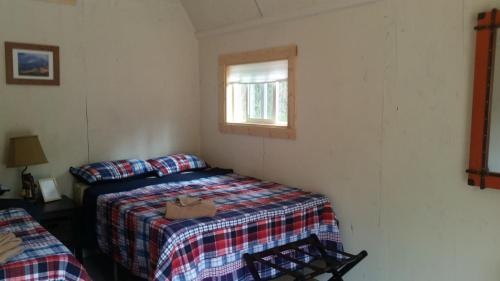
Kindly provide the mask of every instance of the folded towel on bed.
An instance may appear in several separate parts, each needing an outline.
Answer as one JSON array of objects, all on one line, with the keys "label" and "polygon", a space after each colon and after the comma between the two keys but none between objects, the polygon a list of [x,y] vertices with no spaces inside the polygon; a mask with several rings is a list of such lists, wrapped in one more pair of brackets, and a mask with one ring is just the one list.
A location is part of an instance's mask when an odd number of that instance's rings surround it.
[{"label": "folded towel on bed", "polygon": [[0,264],[2,264],[10,259],[10,258],[19,254],[23,251],[22,243],[22,239],[18,238],[12,233],[7,233],[3,234],[0,234]]},{"label": "folded towel on bed", "polygon": [[23,247],[20,245],[18,246],[0,254],[0,264],[2,264],[6,262],[11,258],[23,252]]},{"label": "folded towel on bed", "polygon": [[217,211],[215,204],[210,200],[202,200],[201,198],[189,197],[178,197],[175,202],[166,202],[166,210],[165,217],[169,219],[186,219],[204,217],[211,217],[215,215]]},{"label": "folded towel on bed", "polygon": [[0,254],[15,247],[19,246],[22,242],[23,241],[19,238],[15,238],[6,242],[0,246]]},{"label": "folded towel on bed", "polygon": [[10,232],[6,232],[8,233],[0,233],[0,248],[4,243],[8,242],[13,239],[16,238],[15,234]]},{"label": "folded towel on bed", "polygon": [[179,205],[184,207],[189,206],[193,206],[201,203],[202,201],[202,199],[201,198],[193,197],[177,197],[176,199],[176,203]]}]

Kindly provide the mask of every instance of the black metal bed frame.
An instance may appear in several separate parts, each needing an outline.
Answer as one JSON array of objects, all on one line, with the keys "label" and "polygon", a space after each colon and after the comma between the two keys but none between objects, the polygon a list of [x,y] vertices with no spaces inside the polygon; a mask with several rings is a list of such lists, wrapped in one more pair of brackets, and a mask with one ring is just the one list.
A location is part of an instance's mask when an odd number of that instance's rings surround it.
[{"label": "black metal bed frame", "polygon": [[[279,271],[283,274],[292,276],[298,281],[309,280],[319,275],[330,272],[333,276],[328,281],[343,281],[343,276],[367,256],[367,251],[362,251],[357,255],[353,255],[345,252],[332,249],[328,249],[323,245],[315,234],[307,238],[270,249],[264,251],[259,253],[250,254],[246,253],[244,256],[247,266],[255,281],[261,281],[258,271],[254,263],[257,262],[275,269]],[[293,270],[280,266],[263,258],[271,256],[275,256],[296,264],[299,269]],[[282,253],[286,251],[294,251],[312,257],[311,262],[305,262],[290,256]],[[317,250],[314,252],[319,252],[319,256],[300,248],[308,245],[310,249]],[[300,271],[307,268],[313,271],[306,274]],[[321,261],[326,266],[322,266],[312,263],[316,261]],[[335,256],[329,255],[326,250],[334,252]]]}]

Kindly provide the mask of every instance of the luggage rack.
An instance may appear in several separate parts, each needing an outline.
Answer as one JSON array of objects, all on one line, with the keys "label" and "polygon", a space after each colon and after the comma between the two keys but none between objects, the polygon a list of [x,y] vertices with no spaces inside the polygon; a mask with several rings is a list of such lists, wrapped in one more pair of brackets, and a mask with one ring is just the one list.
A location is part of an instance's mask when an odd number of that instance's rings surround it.
[{"label": "luggage rack", "polygon": [[[270,249],[264,251],[259,253],[250,254],[246,253],[244,256],[247,266],[255,281],[261,281],[258,271],[254,263],[257,262],[277,270],[283,274],[292,276],[296,281],[310,280],[319,275],[330,272],[333,276],[328,281],[343,281],[342,277],[362,260],[367,256],[367,251],[361,251],[358,255],[354,255],[341,251],[325,248],[316,235],[313,234],[307,238]],[[299,269],[293,270],[282,267],[263,258],[275,256],[291,262],[297,265]],[[282,253],[286,251],[294,251],[312,257],[312,262],[305,262],[290,256]],[[309,248],[318,251],[319,255],[311,253],[299,247],[309,246]],[[326,250],[333,252],[335,256],[329,255]],[[323,266],[318,265],[320,261]],[[305,274],[306,268],[309,272]]]}]

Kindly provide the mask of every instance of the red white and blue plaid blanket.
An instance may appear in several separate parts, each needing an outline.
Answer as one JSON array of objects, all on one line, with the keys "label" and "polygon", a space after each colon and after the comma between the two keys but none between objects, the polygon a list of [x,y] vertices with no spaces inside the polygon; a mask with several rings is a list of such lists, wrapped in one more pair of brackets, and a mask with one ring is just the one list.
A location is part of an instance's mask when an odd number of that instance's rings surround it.
[{"label": "red white and blue plaid blanket", "polygon": [[[138,276],[152,280],[253,280],[246,268],[242,257],[244,253],[258,252],[307,237],[314,233],[326,244],[342,249],[339,232],[332,206],[326,197],[298,189],[235,174],[230,174],[193,180],[147,186],[131,191],[102,195],[98,197],[97,228],[99,245],[102,250]],[[171,201],[182,195],[200,197],[206,199],[213,199],[219,211],[215,217],[181,220],[169,220],[164,217],[166,201]],[[260,268],[263,279],[273,277],[278,274],[273,268]]]},{"label": "red white and blue plaid blanket", "polygon": [[0,210],[0,233],[12,232],[22,240],[23,253],[13,257],[4,264],[0,264],[0,280],[18,281],[33,280],[64,280],[68,281],[87,280],[91,280],[83,267],[65,246],[38,223],[23,209],[8,209],[4,210]]}]

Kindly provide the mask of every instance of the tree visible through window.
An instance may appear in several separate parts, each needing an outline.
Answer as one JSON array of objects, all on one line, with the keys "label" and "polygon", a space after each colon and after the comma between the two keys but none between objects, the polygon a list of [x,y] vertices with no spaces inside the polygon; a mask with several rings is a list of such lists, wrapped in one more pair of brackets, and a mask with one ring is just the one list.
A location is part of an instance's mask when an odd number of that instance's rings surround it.
[{"label": "tree visible through window", "polygon": [[281,81],[258,83],[249,83],[245,84],[237,83],[232,83],[227,85],[226,93],[227,107],[226,113],[228,123],[270,124],[280,126],[288,126],[288,99],[287,80]]}]

